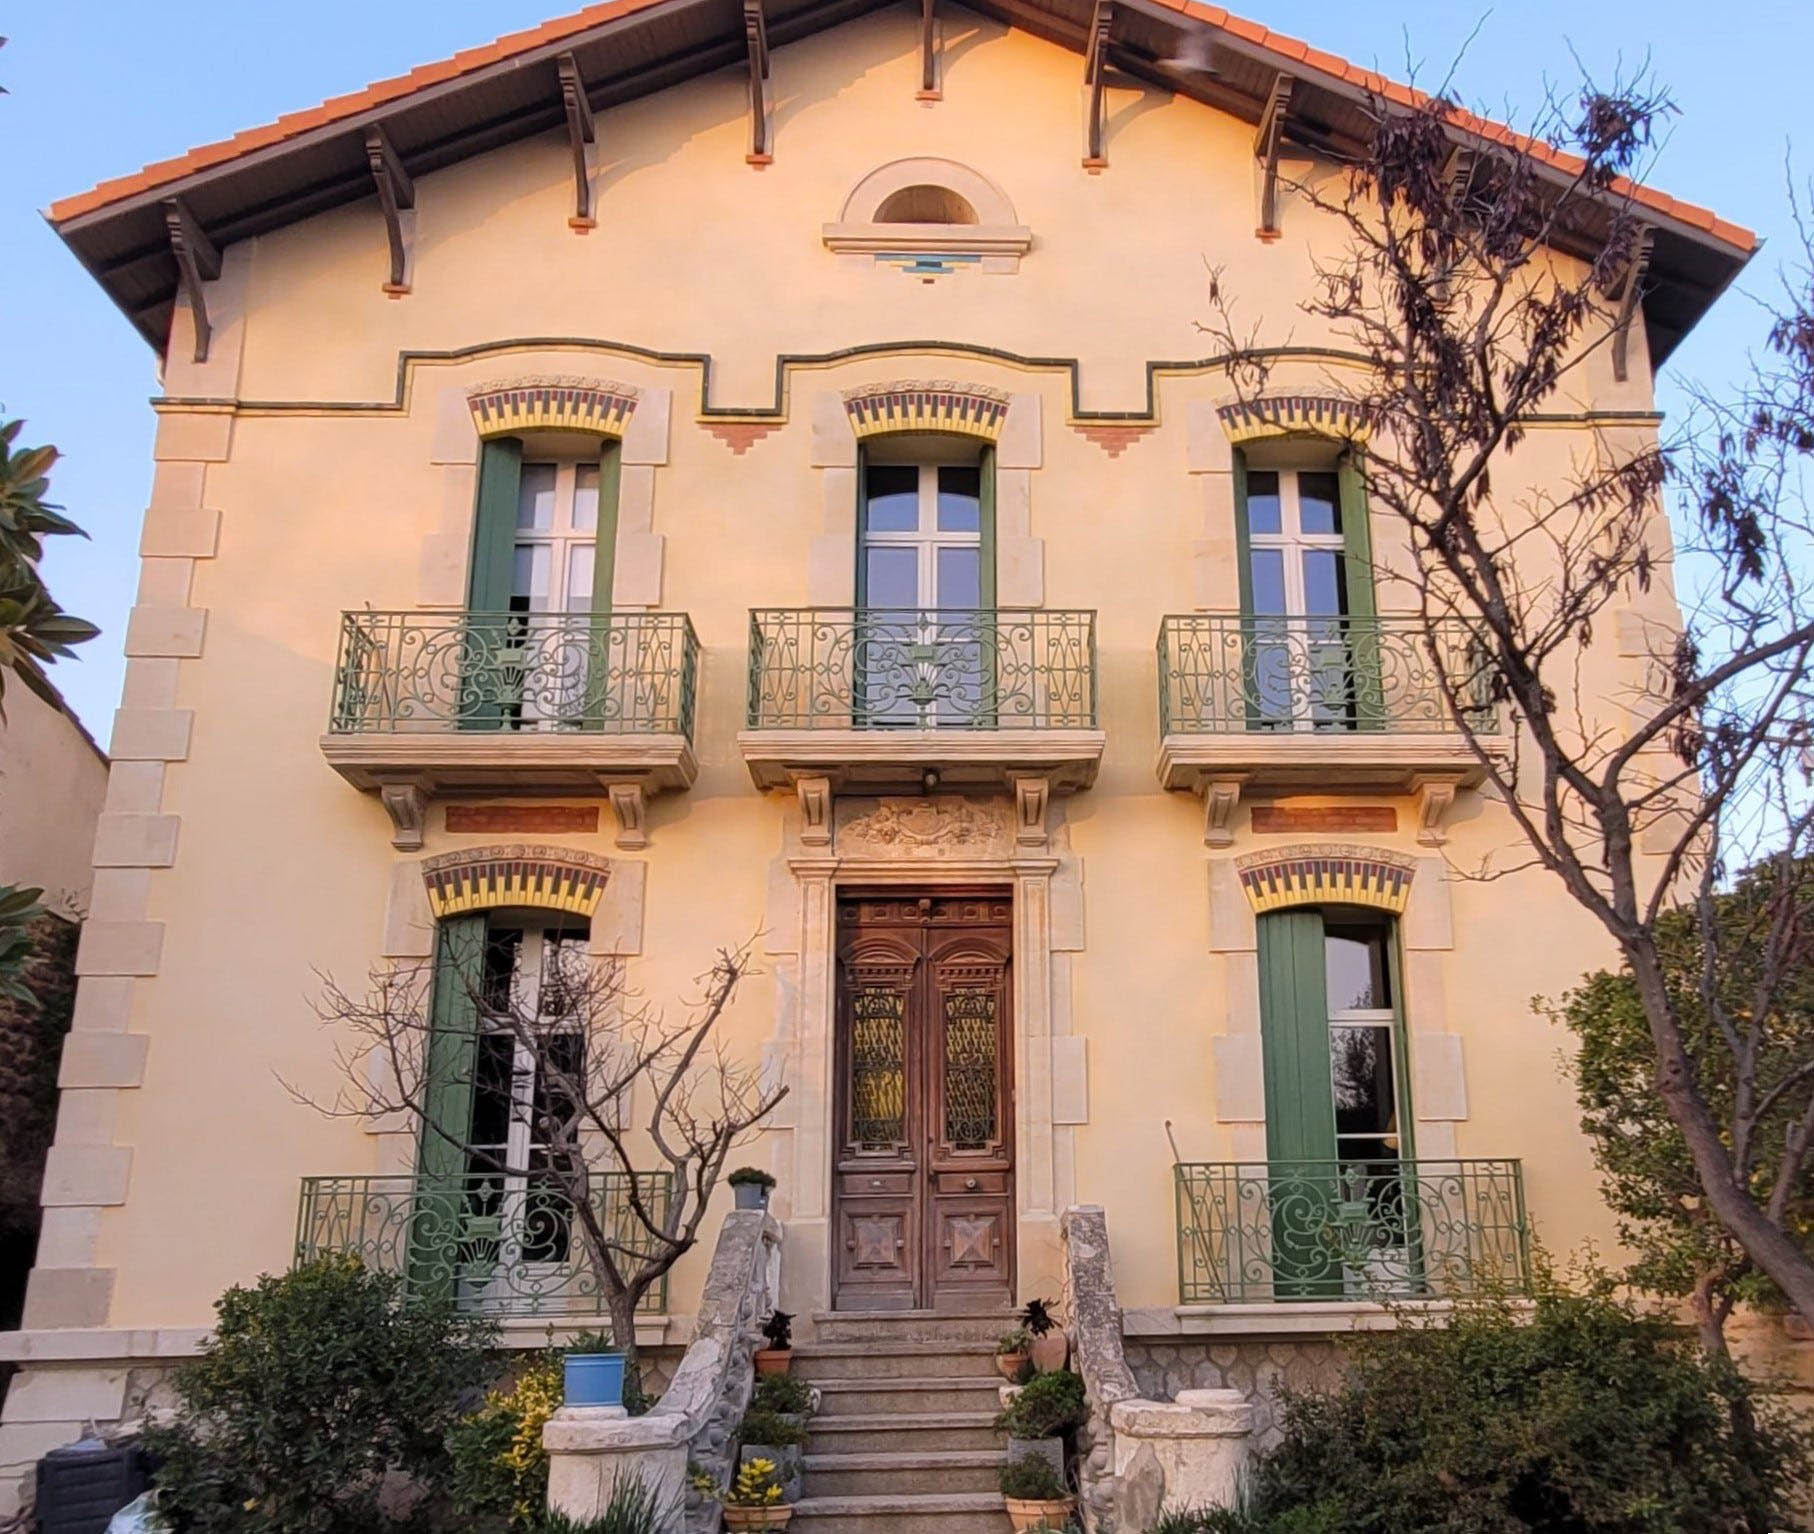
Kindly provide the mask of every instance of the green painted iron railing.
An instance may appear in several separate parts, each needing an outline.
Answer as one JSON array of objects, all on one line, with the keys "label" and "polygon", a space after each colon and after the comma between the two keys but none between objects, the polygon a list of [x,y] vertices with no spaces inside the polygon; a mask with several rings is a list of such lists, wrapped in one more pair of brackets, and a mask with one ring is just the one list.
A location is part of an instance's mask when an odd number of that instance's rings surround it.
[{"label": "green painted iron railing", "polygon": [[1030,609],[932,610],[821,607],[752,610],[749,664],[748,723],[751,728],[930,729],[971,730],[1093,728],[1097,720],[1095,615],[1093,611]]},{"label": "green painted iron railing", "polygon": [[1175,1168],[1180,1299],[1185,1305],[1303,1300],[1456,1299],[1528,1291],[1530,1276],[1529,1236],[1520,1163],[1516,1160],[1402,1161],[1325,1161],[1179,1164]]},{"label": "green painted iron railing", "polygon": [[[329,1252],[355,1253],[371,1269],[404,1277],[409,1294],[452,1295],[464,1309],[500,1317],[598,1314],[605,1309],[601,1285],[576,1224],[573,1206],[551,1186],[491,1173],[453,1176],[327,1176],[302,1179],[296,1246],[299,1263]],[[592,1204],[604,1229],[630,1251],[653,1249],[654,1242],[631,1208],[628,1173],[594,1173],[591,1178]],[[665,1218],[672,1187],[671,1173],[636,1173],[641,1199],[654,1220]],[[644,1299],[644,1312],[665,1313],[668,1281],[663,1277]]]},{"label": "green painted iron railing", "polygon": [[1498,729],[1487,670],[1464,622],[1406,617],[1268,617],[1192,614],[1164,617],[1157,643],[1161,734],[1375,730],[1396,733],[1444,733],[1458,728],[1442,683],[1449,679],[1471,729],[1490,734]]},{"label": "green painted iron railing", "polygon": [[571,614],[359,611],[344,613],[330,731],[339,734],[491,730],[582,731],[621,734],[692,734],[698,666],[698,642],[688,616],[676,613]]}]

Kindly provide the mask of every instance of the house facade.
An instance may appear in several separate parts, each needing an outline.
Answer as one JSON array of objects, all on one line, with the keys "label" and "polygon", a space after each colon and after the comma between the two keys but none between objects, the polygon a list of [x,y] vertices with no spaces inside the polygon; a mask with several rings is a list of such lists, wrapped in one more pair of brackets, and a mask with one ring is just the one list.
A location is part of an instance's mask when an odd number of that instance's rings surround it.
[{"label": "house facade", "polygon": [[[1212,1339],[1317,1350],[1386,1293],[1417,1299],[1521,1280],[1533,1238],[1560,1252],[1612,1234],[1552,1030],[1530,1007],[1611,958],[1607,945],[1519,845],[1437,690],[1429,649],[1452,641],[1403,609],[1403,536],[1360,495],[1340,348],[1296,307],[1342,235],[1290,190],[1382,82],[1209,7],[1037,0],[936,7],[618,0],[72,197],[49,218],[163,357],[155,474],[76,1007],[81,1066],[66,1086],[0,1458],[11,1466],[133,1409],[158,1372],[194,1349],[221,1289],[330,1246],[404,1268],[427,1152],[413,1124],[328,1117],[297,1099],[340,1086],[321,984],[434,963],[455,931],[481,935],[500,975],[534,980],[565,949],[620,968],[639,995],[678,1009],[717,948],[754,939],[759,962],[726,1017],[727,1046],[789,1092],[743,1157],[775,1175],[784,1300],[805,1334],[835,1311],[985,1311],[1060,1288],[1060,1216],[1077,1204],[1105,1209],[1128,1345],[1150,1394],[1205,1375]],[[1622,370],[1597,354],[1503,469],[1499,496],[1541,488],[1609,435],[1654,436],[1653,370],[1750,254],[1747,233],[1657,196],[1649,274]],[[495,1233],[528,1194],[501,1188],[474,1293],[526,1345],[598,1311],[577,1258]],[[1209,266],[1245,313],[1291,341],[1260,402],[1243,401],[1203,335]],[[1675,620],[1665,580],[1580,656],[1583,696],[1608,701],[1642,675],[1645,625]],[[644,1320],[655,1347],[684,1343],[709,1252],[712,1223]],[[455,1111],[469,1141],[494,1108],[479,1085]],[[1175,63],[1208,45],[1213,73]]]}]

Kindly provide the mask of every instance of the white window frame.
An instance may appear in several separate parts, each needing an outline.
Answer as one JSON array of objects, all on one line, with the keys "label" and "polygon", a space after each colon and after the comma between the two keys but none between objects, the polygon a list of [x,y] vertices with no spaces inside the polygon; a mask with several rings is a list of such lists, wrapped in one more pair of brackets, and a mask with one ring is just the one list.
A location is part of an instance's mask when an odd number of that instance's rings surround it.
[{"label": "white window frame", "polygon": [[[908,548],[916,551],[916,605],[911,610],[965,612],[981,609],[946,607],[938,599],[938,552],[945,548],[970,548],[978,551],[978,587],[982,589],[982,540],[980,502],[977,530],[970,532],[941,531],[938,526],[938,475],[941,468],[970,465],[922,461],[914,465],[875,464],[870,467],[917,467],[918,528],[911,531],[877,531],[870,528],[868,518],[869,497],[867,479],[864,485],[865,506],[863,535],[865,563],[870,548]],[[872,602],[868,606],[880,611],[904,610],[883,608]]]},{"label": "white window frame", "polygon": [[[1331,551],[1339,557],[1344,597],[1349,578],[1345,532],[1309,533],[1302,529],[1299,472],[1335,473],[1331,470],[1300,470],[1293,468],[1259,468],[1248,472],[1276,474],[1279,484],[1280,532],[1267,534],[1255,532],[1249,512],[1248,537],[1250,551],[1274,548],[1283,551],[1286,618],[1335,617],[1329,614],[1307,615],[1303,563],[1303,553],[1315,550]],[[1338,520],[1346,514],[1340,504],[1338,484],[1337,510]],[[1253,613],[1261,619],[1279,615]]]},{"label": "white window frame", "polygon": [[[598,463],[567,459],[562,460],[538,459],[524,462],[520,479],[518,524],[512,539],[512,602],[522,599],[516,591],[516,552],[523,547],[546,548],[550,551],[547,601],[537,607],[529,594],[529,614],[563,614],[591,609],[595,597],[589,582],[582,607],[569,606],[571,566],[577,549],[588,548],[592,550],[593,582],[598,568],[600,471]],[[553,515],[548,529],[531,529],[520,526],[522,511],[528,497],[529,471],[553,468],[555,472]],[[580,474],[588,469],[593,477],[594,508],[590,527],[579,527],[575,520]]]}]

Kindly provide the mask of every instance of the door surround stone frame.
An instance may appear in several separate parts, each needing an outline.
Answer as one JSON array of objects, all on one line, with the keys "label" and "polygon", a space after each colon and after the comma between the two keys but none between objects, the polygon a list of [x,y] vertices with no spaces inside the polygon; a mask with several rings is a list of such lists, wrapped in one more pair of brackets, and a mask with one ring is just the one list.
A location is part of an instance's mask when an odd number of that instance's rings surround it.
[{"label": "door surround stone frame", "polygon": [[1021,784],[1014,801],[947,796],[833,800],[827,780],[811,777],[798,784],[799,809],[789,813],[784,850],[771,870],[767,948],[777,961],[777,1026],[767,1065],[791,1087],[780,1118],[765,1137],[769,1166],[780,1179],[775,1206],[788,1231],[789,1260],[783,1282],[783,1306],[805,1315],[830,1308],[835,1067],[836,906],[841,889],[999,886],[1011,890],[1017,1285],[1022,1293],[1053,1292],[1063,1263],[1057,1221],[1074,1194],[1073,1125],[1088,1121],[1082,1040],[1070,1037],[1070,952],[1082,949],[1081,871],[1046,821],[1050,797]]}]

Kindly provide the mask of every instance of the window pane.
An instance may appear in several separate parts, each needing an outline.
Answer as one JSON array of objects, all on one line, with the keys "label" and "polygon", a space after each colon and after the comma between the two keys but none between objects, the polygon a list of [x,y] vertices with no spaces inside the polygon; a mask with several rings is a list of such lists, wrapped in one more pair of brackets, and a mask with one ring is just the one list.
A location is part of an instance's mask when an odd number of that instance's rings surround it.
[{"label": "window pane", "polygon": [[971,547],[951,548],[937,549],[937,606],[942,609],[974,609],[980,607],[980,550]]},{"label": "window pane", "polygon": [[553,527],[556,467],[553,463],[524,463],[521,470],[516,528],[525,531],[547,531]]},{"label": "window pane", "polygon": [[[515,548],[512,596],[516,599],[526,599],[527,610],[540,610],[545,608],[549,591],[552,550],[547,544],[517,544]],[[518,607],[513,599],[513,610],[526,610]]]},{"label": "window pane", "polygon": [[1325,961],[1328,1004],[1332,1012],[1388,1008],[1393,1004],[1389,989],[1385,928],[1327,926],[1325,934]]},{"label": "window pane", "polygon": [[1338,534],[1342,532],[1339,499],[1339,478],[1334,472],[1306,472],[1298,474],[1300,529],[1307,534]]},{"label": "window pane", "polygon": [[866,604],[871,607],[917,608],[920,604],[918,588],[918,551],[912,548],[872,547],[866,551]]},{"label": "window pane", "polygon": [[511,1004],[511,983],[517,971],[522,933],[518,929],[501,928],[487,932],[483,964],[482,994],[486,1006],[494,1011],[507,1011]]},{"label": "window pane", "polygon": [[1252,611],[1258,615],[1280,615],[1286,612],[1283,551],[1276,549],[1256,549],[1251,551],[1250,562],[1252,581]]},{"label": "window pane", "polygon": [[1396,1130],[1390,1029],[1384,1026],[1342,1027],[1331,1030],[1331,1059],[1337,1135],[1381,1136]]},{"label": "window pane", "polygon": [[578,543],[571,546],[569,552],[564,612],[582,612],[590,606],[593,594],[595,546],[590,543]]},{"label": "window pane", "polygon": [[503,1033],[484,1033],[478,1038],[474,1069],[471,1144],[481,1147],[503,1147],[508,1139],[511,1114],[514,1041],[511,1035]]},{"label": "window pane", "polygon": [[1308,549],[1302,553],[1306,613],[1314,615],[1346,615],[1345,558],[1333,549]]},{"label": "window pane", "polygon": [[940,532],[980,532],[980,471],[979,467],[943,465],[937,469],[938,488],[937,527]]},{"label": "window pane", "polygon": [[915,465],[874,465],[866,469],[865,484],[867,504],[866,529],[875,532],[917,532],[919,525],[918,485],[920,472]]},{"label": "window pane", "polygon": [[574,530],[582,532],[595,530],[598,524],[600,470],[597,464],[581,464],[576,471],[576,476],[572,525]]},{"label": "window pane", "polygon": [[1279,474],[1275,471],[1250,471],[1247,476],[1247,508],[1249,534],[1276,534],[1281,532],[1281,522],[1279,492]]}]

